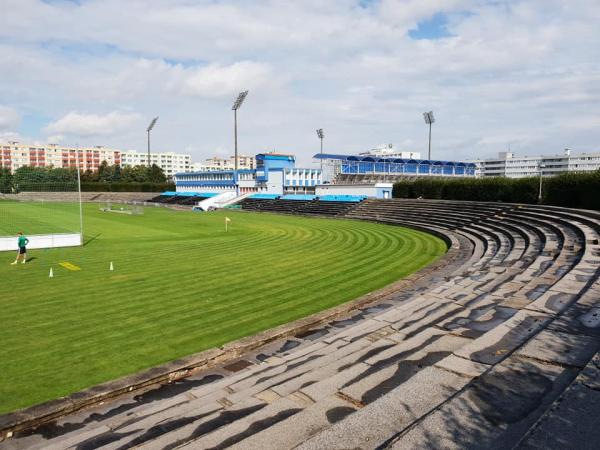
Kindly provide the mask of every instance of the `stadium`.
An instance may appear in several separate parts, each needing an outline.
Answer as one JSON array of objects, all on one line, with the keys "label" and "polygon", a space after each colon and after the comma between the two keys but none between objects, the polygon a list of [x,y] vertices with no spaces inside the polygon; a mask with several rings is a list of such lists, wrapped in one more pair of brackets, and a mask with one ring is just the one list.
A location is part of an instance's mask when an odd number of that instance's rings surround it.
[{"label": "stadium", "polygon": [[[597,426],[600,331],[600,212],[559,207],[491,202],[377,198],[368,195],[328,194],[287,193],[283,176],[280,195],[266,190],[229,195],[215,204],[222,193],[187,184],[161,194],[81,192],[75,179],[0,195],[2,246],[7,264],[1,272],[3,313],[0,394],[0,448],[246,448],[250,449],[445,448],[536,448],[577,441]],[[31,240],[27,264],[9,265],[20,230]],[[364,189],[364,173],[339,172],[338,179]]]},{"label": "stadium", "polygon": [[334,0],[330,1],[164,0],[0,0],[0,450],[566,450],[597,450],[600,443],[600,0]]}]

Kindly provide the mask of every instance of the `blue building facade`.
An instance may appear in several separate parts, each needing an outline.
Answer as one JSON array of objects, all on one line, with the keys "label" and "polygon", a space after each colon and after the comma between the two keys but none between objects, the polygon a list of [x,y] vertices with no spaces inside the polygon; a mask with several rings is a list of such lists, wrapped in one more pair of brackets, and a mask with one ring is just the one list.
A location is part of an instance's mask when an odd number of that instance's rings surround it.
[{"label": "blue building facade", "polygon": [[472,163],[452,161],[390,158],[381,158],[374,156],[363,156],[332,154],[315,154],[314,158],[322,161],[330,167],[334,175],[342,174],[353,175],[366,175],[370,174],[381,175],[431,176],[448,176],[475,177],[476,164]]},{"label": "blue building facade", "polygon": [[174,176],[177,192],[220,192],[235,191],[237,185],[240,193],[254,192],[280,195],[287,194],[314,194],[316,186],[322,182],[322,174],[320,169],[306,168],[295,168],[295,156],[286,154],[265,153],[256,155],[256,169],[241,169],[237,171],[237,177],[233,170],[179,173]]}]

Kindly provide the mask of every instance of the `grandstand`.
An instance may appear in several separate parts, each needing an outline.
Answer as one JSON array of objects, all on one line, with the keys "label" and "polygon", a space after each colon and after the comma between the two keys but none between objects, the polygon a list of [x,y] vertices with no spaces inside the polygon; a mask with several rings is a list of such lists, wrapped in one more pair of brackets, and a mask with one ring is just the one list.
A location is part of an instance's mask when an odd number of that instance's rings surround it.
[{"label": "grandstand", "polygon": [[[363,199],[347,202],[313,198],[285,199],[259,197],[245,199],[246,208],[301,214],[309,204],[325,207],[345,203],[352,205],[343,217],[413,227],[444,237],[450,248],[445,258],[408,279],[357,302],[215,350],[194,366],[175,365],[169,368],[192,375],[174,383],[150,387],[62,419],[55,425],[45,427],[42,433],[22,434],[13,444],[87,448],[110,447],[279,449],[416,448],[593,448],[597,447],[600,373],[600,213],[556,207],[452,201]],[[140,375],[130,383],[139,387],[144,377]]]},{"label": "grandstand", "polygon": [[214,192],[183,192],[167,191],[148,200],[149,202],[160,203],[170,205],[192,206],[203,200],[219,195]]},{"label": "grandstand", "polygon": [[374,155],[355,155],[323,154],[319,153],[312,156],[315,160],[324,162],[324,171],[333,184],[371,184],[385,182],[393,182],[399,179],[414,178],[426,176],[445,177],[474,177],[476,168],[474,163],[455,161],[426,160],[409,158],[381,157]]},{"label": "grandstand", "polygon": [[239,202],[242,209],[260,212],[271,212],[293,214],[320,215],[325,216],[337,216],[345,214],[366,198],[365,196],[345,195],[326,195],[317,197],[316,195],[297,195],[289,194],[281,196],[270,194],[253,194]]}]

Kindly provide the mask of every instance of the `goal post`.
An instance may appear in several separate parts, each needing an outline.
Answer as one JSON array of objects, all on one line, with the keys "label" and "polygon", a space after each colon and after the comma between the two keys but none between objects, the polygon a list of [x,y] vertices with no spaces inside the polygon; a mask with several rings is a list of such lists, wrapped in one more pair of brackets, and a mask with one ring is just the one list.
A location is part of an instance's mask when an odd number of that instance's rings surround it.
[{"label": "goal post", "polygon": [[17,250],[17,233],[22,232],[29,240],[28,248],[33,249],[78,246],[83,245],[83,214],[79,174],[76,169],[50,169],[42,167],[22,167],[13,174],[1,169],[0,174],[0,251]]}]

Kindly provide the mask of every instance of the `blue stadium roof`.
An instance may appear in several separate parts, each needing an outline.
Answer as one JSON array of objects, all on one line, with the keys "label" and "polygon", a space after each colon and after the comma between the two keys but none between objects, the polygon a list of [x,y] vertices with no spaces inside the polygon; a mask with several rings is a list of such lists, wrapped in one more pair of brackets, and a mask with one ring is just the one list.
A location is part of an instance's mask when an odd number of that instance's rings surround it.
[{"label": "blue stadium roof", "polygon": [[285,154],[265,153],[261,153],[256,155],[256,160],[278,160],[295,161],[295,155]]}]

